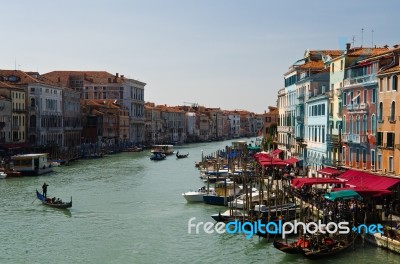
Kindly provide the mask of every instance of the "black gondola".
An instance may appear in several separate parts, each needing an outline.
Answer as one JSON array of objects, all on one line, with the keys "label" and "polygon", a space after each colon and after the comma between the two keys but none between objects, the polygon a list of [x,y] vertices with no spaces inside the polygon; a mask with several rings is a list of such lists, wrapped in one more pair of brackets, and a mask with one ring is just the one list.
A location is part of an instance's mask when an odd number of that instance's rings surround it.
[{"label": "black gondola", "polygon": [[305,257],[311,259],[319,259],[335,255],[346,250],[347,249],[354,243],[355,237],[351,238],[353,239],[346,239],[340,240],[330,245],[318,245],[318,247],[313,249],[305,248],[298,247],[298,249],[299,253],[303,255]]},{"label": "black gondola", "polygon": [[58,202],[54,199],[49,198],[45,198],[41,193],[36,190],[36,194],[38,199],[45,205],[55,208],[64,209],[71,208],[72,206],[72,195],[70,202]]},{"label": "black gondola", "polygon": [[308,239],[303,239],[305,238],[301,237],[299,239],[291,243],[280,242],[275,240],[273,242],[274,247],[279,250],[285,253],[290,254],[299,254],[299,252],[298,247],[305,248],[309,247],[309,243]]},{"label": "black gondola", "polygon": [[176,154],[176,157],[179,159],[183,158],[187,158],[189,155],[189,153],[185,154],[179,154],[179,150]]}]

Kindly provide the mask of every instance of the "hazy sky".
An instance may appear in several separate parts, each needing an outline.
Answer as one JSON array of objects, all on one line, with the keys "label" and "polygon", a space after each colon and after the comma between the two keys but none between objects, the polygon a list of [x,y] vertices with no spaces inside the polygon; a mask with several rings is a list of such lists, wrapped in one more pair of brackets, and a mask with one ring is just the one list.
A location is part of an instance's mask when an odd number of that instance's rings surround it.
[{"label": "hazy sky", "polygon": [[371,46],[373,29],[373,43],[378,46],[400,44],[400,37],[398,24],[400,1],[319,1],[195,0],[176,0],[108,1],[102,0],[90,1],[79,0],[18,1],[2,1],[0,21],[1,37],[0,68],[11,69],[17,68],[26,71],[37,71],[44,73],[55,70],[103,70],[124,75],[147,83],[145,90],[145,100],[158,104],[181,105],[185,102],[231,110],[240,108],[261,114],[270,105],[276,105],[277,92],[283,85],[283,75],[291,64],[303,56],[305,49],[340,49],[355,36],[355,45],[361,45],[362,37],[361,31],[364,27],[363,46]]}]

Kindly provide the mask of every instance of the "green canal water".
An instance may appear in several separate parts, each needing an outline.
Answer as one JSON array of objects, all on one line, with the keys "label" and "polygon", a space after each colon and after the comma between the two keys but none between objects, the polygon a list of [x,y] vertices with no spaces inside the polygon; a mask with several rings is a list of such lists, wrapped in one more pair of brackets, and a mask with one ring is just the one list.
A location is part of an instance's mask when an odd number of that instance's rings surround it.
[{"label": "green canal water", "polygon": [[[212,221],[210,215],[224,208],[202,204],[187,204],[181,193],[204,185],[194,164],[201,159],[201,153],[208,154],[231,144],[229,140],[224,142],[196,144],[175,147],[183,154],[189,152],[189,158],[177,160],[174,156],[169,156],[165,161],[150,161],[148,151],[137,153],[123,153],[95,160],[79,160],[68,166],[55,168],[55,172],[48,175],[0,180],[0,263],[242,263],[400,263],[400,256],[368,245],[364,248],[358,244],[355,249],[327,260],[317,261],[307,260],[299,256],[287,255],[276,250],[271,243],[257,237],[248,240],[242,235],[220,234],[188,234],[188,220],[192,217],[196,217],[196,221]],[[40,189],[43,182],[49,183],[48,194],[67,200],[73,196],[73,207],[68,211],[45,207],[35,200],[35,189]]]}]

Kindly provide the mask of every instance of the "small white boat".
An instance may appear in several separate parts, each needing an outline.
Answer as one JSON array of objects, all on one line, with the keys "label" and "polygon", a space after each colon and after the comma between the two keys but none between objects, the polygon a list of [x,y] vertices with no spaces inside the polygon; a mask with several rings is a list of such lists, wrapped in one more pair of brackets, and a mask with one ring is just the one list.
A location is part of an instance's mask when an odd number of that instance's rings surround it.
[{"label": "small white boat", "polygon": [[7,176],[7,174],[2,171],[0,171],[0,179],[5,179]]},{"label": "small white boat", "polygon": [[195,191],[190,191],[182,194],[187,201],[187,202],[191,203],[196,202],[203,202],[203,196],[207,194],[213,194],[215,193],[214,188],[209,188],[209,190],[207,193],[207,189],[206,187],[202,187]]}]

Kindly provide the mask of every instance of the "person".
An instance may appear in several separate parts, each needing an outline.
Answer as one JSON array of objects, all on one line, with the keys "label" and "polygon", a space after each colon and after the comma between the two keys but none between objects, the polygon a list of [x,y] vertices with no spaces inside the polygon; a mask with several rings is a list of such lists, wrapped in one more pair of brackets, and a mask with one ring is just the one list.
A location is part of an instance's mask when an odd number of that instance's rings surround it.
[{"label": "person", "polygon": [[42,187],[42,192],[44,197],[47,198],[47,187],[50,185],[48,185],[44,182],[43,186]]}]

